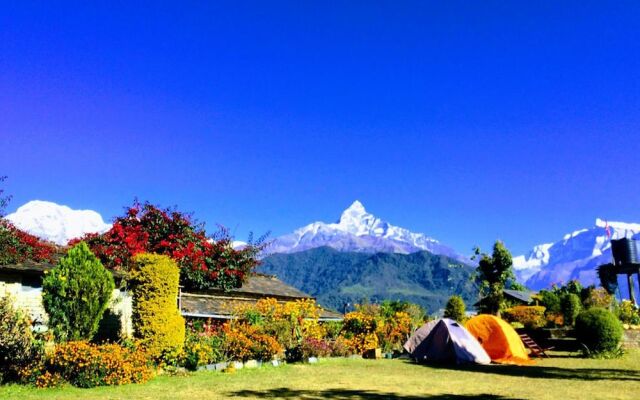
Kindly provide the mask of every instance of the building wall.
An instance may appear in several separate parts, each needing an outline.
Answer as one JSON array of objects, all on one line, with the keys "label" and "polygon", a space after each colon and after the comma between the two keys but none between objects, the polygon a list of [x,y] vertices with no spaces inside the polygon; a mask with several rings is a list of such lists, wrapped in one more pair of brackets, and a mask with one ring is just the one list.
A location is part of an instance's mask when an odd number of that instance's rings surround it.
[{"label": "building wall", "polygon": [[[36,326],[39,325],[46,326],[47,320],[47,315],[42,302],[42,287],[39,278],[32,278],[18,274],[0,272],[0,297],[11,296],[14,300],[16,307],[25,311],[29,314]],[[118,320],[112,319],[104,322],[112,329],[118,329],[120,337],[132,337],[133,331],[131,318],[132,312],[132,297],[128,291],[116,289],[113,292],[111,301],[108,310]]]}]

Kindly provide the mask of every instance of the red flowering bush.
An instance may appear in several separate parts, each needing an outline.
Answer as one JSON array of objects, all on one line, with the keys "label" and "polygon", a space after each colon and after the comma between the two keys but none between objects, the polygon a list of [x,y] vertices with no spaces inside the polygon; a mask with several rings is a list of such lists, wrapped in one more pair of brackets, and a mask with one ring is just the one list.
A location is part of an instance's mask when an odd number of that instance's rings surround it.
[{"label": "red flowering bush", "polygon": [[301,346],[302,353],[304,358],[315,357],[329,357],[332,353],[332,346],[326,341],[322,339],[310,338],[305,338],[302,343]]},{"label": "red flowering bush", "polygon": [[20,263],[26,261],[51,261],[56,249],[55,245],[51,243],[43,241],[37,237],[27,233],[17,228],[10,222],[4,219],[0,219],[0,265]]},{"label": "red flowering bush", "polygon": [[263,249],[263,238],[256,244],[250,244],[239,250],[233,248],[231,238],[225,229],[221,229],[213,238],[207,237],[203,225],[194,223],[188,215],[171,209],[162,209],[149,203],[141,204],[136,202],[123,216],[116,218],[111,229],[103,234],[89,234],[82,238],[73,240],[70,244],[82,240],[86,242],[107,268],[128,270],[132,264],[132,259],[136,254],[145,252],[169,256],[176,261],[181,270],[180,279],[183,286],[194,289],[203,289],[216,288],[229,289],[240,287],[248,274],[258,265],[257,253]]}]

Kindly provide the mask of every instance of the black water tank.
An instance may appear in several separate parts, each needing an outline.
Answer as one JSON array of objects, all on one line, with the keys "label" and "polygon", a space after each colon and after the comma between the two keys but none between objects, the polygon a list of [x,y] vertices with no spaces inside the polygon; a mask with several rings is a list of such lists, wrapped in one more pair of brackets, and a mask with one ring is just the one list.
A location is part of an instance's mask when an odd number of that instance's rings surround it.
[{"label": "black water tank", "polygon": [[638,241],[626,238],[616,240],[611,240],[611,246],[613,258],[616,265],[625,264],[636,263],[640,263],[639,257],[640,253],[640,242]]}]

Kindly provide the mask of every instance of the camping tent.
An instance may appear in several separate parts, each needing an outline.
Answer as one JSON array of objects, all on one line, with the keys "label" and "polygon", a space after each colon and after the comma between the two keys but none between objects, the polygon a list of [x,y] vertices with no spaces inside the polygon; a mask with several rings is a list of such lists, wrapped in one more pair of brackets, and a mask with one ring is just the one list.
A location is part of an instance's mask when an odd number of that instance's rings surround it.
[{"label": "camping tent", "polygon": [[416,331],[403,346],[411,355],[415,359],[419,361],[451,362],[462,363],[472,362],[480,364],[489,364],[491,360],[483,348],[477,341],[464,327],[453,320],[445,318],[427,323]]},{"label": "camping tent", "polygon": [[494,362],[509,364],[530,364],[531,362],[523,343],[516,331],[505,321],[492,315],[482,314],[474,317],[467,321],[465,326],[468,330],[480,343]]}]

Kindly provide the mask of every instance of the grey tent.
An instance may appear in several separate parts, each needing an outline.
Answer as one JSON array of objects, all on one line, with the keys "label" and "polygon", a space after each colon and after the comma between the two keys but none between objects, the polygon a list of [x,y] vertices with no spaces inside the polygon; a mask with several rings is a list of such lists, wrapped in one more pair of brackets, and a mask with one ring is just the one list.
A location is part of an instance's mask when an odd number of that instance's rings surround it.
[{"label": "grey tent", "polygon": [[411,356],[418,361],[468,363],[489,364],[491,361],[489,356],[476,339],[461,325],[455,321],[450,319],[445,318],[429,322],[417,330],[409,339],[404,346]]}]

